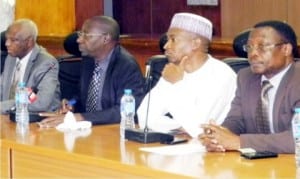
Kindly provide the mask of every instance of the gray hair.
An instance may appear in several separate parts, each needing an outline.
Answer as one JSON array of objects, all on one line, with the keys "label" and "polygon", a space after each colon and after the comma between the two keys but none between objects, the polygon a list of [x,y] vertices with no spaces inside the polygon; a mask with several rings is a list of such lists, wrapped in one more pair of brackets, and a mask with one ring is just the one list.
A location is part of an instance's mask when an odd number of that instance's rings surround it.
[{"label": "gray hair", "polygon": [[32,20],[28,19],[19,19],[12,23],[14,24],[11,25],[20,25],[22,27],[22,31],[24,34],[25,35],[30,36],[34,39],[35,43],[37,41],[38,31],[37,25]]}]

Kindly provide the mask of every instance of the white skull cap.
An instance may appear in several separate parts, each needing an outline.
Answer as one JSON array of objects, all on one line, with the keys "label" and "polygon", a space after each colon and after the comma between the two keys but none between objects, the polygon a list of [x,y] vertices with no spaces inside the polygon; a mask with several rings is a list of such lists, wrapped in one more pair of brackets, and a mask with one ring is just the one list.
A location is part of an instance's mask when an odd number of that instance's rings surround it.
[{"label": "white skull cap", "polygon": [[189,13],[176,13],[173,17],[169,28],[177,28],[192,32],[202,36],[210,40],[212,39],[212,25],[211,21],[201,16],[195,14]]}]

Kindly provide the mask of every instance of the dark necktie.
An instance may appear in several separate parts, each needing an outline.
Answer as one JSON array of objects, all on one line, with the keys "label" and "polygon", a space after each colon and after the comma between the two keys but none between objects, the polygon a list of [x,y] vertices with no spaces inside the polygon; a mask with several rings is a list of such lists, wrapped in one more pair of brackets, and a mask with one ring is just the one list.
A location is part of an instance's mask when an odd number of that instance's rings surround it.
[{"label": "dark necktie", "polygon": [[257,128],[260,133],[264,133],[266,134],[270,133],[269,116],[269,107],[268,90],[271,89],[273,87],[271,83],[268,81],[266,80],[262,82],[262,86],[261,93],[260,97],[258,101],[258,105],[256,111],[256,118]]},{"label": "dark necktie", "polygon": [[11,86],[10,91],[9,99],[14,99],[15,93],[16,88],[19,82],[20,82],[21,74],[21,64],[19,60],[16,64],[13,78]]},{"label": "dark necktie", "polygon": [[88,92],[87,100],[86,105],[86,111],[91,112],[98,110],[101,110],[101,103],[100,106],[97,106],[97,101],[101,101],[102,85],[103,81],[102,79],[103,75],[103,70],[99,64],[96,64],[93,74],[92,80],[91,81],[89,85]]}]

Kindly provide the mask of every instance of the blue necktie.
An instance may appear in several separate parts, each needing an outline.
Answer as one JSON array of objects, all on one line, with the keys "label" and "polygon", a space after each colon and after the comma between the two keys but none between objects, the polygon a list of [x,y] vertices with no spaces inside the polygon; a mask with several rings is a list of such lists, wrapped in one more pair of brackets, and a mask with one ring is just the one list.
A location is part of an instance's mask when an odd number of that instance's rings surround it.
[{"label": "blue necktie", "polygon": [[[93,74],[92,80],[91,81],[89,85],[88,92],[87,100],[86,105],[86,111],[89,112],[93,112],[99,110],[101,110],[101,96],[103,94],[100,94],[102,90],[102,86],[103,80],[102,81],[103,74],[103,70],[99,64],[96,64]],[[98,101],[100,101],[98,104],[100,106],[97,106],[97,100]]]}]

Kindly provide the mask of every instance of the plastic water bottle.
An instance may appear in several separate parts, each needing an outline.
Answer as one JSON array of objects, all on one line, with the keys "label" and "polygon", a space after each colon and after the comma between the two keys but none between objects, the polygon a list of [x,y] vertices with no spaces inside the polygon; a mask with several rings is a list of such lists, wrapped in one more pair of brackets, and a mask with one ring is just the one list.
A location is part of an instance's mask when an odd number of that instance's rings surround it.
[{"label": "plastic water bottle", "polygon": [[300,108],[295,108],[295,110],[293,111],[295,111],[294,115],[292,119],[292,128],[293,134],[295,145],[295,155],[296,163],[297,167],[300,167]]},{"label": "plastic water bottle", "polygon": [[28,91],[26,87],[24,82],[19,82],[17,87],[16,90],[15,99],[16,111],[15,120],[17,124],[17,132],[23,133],[27,131],[29,127],[29,122],[28,103],[29,103],[28,96]]},{"label": "plastic water bottle", "polygon": [[130,89],[125,89],[124,92],[124,94],[121,99],[120,112],[121,116],[120,131],[120,135],[121,139],[125,139],[125,129],[135,128],[134,118],[135,114],[135,99],[133,95],[132,94],[132,90]]}]

